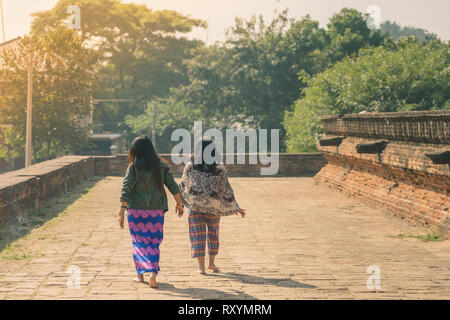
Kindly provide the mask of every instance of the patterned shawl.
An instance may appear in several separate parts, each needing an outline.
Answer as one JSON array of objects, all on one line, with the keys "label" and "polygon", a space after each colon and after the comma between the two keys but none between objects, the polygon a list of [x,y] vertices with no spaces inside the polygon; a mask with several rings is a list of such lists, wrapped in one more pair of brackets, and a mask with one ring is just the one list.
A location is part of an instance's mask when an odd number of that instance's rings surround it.
[{"label": "patterned shawl", "polygon": [[214,215],[225,216],[236,214],[240,209],[234,197],[234,194],[228,179],[226,167],[222,164],[218,164],[215,172],[202,172],[195,169],[192,163],[189,163],[185,166],[180,185],[181,194],[183,203],[186,207],[193,211],[214,214]]}]

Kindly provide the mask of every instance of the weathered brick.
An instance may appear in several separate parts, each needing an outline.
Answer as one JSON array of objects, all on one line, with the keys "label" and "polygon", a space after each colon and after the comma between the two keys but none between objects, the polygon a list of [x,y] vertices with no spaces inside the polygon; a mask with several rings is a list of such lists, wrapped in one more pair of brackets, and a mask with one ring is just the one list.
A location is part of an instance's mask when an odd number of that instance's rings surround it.
[{"label": "weathered brick", "polygon": [[24,169],[10,172],[0,175],[0,224],[14,217],[19,213],[23,215],[42,206],[45,202],[54,197],[59,195],[80,182],[94,175],[94,161],[92,157],[74,156],[68,156],[37,164]]},{"label": "weathered brick", "polygon": [[[291,176],[295,177],[302,176],[311,176],[318,172],[326,163],[325,158],[319,153],[306,153],[302,154],[279,154],[279,173],[275,176]],[[126,155],[110,156],[111,157],[95,157],[95,173],[99,176],[123,176],[128,165]],[[224,159],[230,177],[257,177],[262,175],[260,171],[262,166],[260,162],[256,164],[249,164],[249,154],[245,155],[245,164],[237,164],[237,154],[234,158],[234,164],[230,164],[225,161],[226,153]],[[171,160],[171,155],[163,154],[161,158],[168,163],[175,177],[181,177],[185,165],[175,165]]]},{"label": "weathered brick", "polygon": [[[427,112],[418,112],[351,115],[327,117],[323,119],[323,126],[327,137],[340,136],[346,137],[339,147],[318,146],[328,163],[315,177],[316,181],[322,182],[350,196],[355,197],[371,205],[384,207],[391,213],[422,224],[438,225],[450,217],[450,165],[434,164],[425,154],[450,150],[450,111],[431,111]],[[381,139],[389,140],[388,145],[381,154],[357,154],[356,145],[376,142]]]},{"label": "weathered brick", "polygon": [[[100,176],[124,176],[128,164],[126,155],[100,157],[82,156],[69,156],[56,159],[37,164],[24,169],[10,172],[0,175],[0,224],[16,217],[19,213],[23,215],[43,205],[50,199],[59,195],[80,182],[95,175]],[[312,176],[326,164],[325,158],[319,153],[313,154],[279,154],[280,168],[278,176]],[[259,176],[262,165],[259,163],[254,165],[248,164],[241,165],[235,164],[227,165],[230,176],[236,177]],[[171,161],[171,155],[160,155],[168,163],[176,177],[181,177],[185,165],[174,165]],[[246,155],[246,163],[248,163],[248,155]]]}]

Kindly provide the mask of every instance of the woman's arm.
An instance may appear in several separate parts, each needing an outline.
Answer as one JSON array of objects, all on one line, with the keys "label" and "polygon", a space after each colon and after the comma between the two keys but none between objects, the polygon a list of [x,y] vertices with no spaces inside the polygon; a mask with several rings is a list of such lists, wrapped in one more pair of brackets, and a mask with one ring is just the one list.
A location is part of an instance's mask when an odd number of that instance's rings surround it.
[{"label": "woman's arm", "polygon": [[122,187],[121,197],[120,199],[121,203],[121,207],[119,213],[119,225],[123,230],[124,226],[124,214],[128,206],[129,201],[130,197],[132,181],[132,177],[130,168],[129,166],[125,175]]},{"label": "woman's arm", "polygon": [[178,184],[176,183],[172,173],[169,167],[166,164],[164,171],[164,183],[167,187],[173,196],[181,192],[180,191]]},{"label": "woman's arm", "polygon": [[225,190],[230,190],[230,193],[232,193],[228,196],[231,196],[233,200],[236,204],[239,209],[236,213],[236,215],[240,214],[243,218],[246,216],[246,210],[240,207],[235,198],[234,192],[229,181],[227,170],[224,164],[223,167],[225,182]]},{"label": "woman's arm", "polygon": [[174,195],[173,196],[176,202],[176,209],[175,209],[179,217],[182,217],[184,213],[184,207],[182,203],[181,196],[181,195],[182,194],[178,193]]},{"label": "woman's arm", "polygon": [[130,167],[128,167],[123,182],[120,200],[122,202],[126,202],[128,203],[130,199],[130,197],[133,180]]},{"label": "woman's arm", "polygon": [[119,225],[122,230],[124,227],[124,214],[128,206],[128,202],[123,201],[119,212]]},{"label": "woman's arm", "polygon": [[168,166],[165,167],[164,178],[164,183],[167,187],[173,196],[176,202],[176,208],[175,210],[179,217],[182,217],[184,213],[184,209],[181,198],[180,189],[173,176]]}]

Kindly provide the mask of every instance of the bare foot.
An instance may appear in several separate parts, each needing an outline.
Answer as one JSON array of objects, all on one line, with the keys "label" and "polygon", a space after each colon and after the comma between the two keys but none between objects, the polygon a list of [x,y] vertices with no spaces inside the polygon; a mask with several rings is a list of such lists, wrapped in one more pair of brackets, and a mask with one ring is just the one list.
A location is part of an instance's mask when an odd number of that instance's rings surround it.
[{"label": "bare foot", "polygon": [[150,278],[149,283],[150,288],[158,288],[158,286],[156,280],[156,274],[154,273],[153,272]]},{"label": "bare foot", "polygon": [[210,265],[208,268],[214,272],[220,272],[221,270],[221,269],[214,265]]},{"label": "bare foot", "polygon": [[207,274],[206,273],[204,269],[202,270],[203,269],[198,269],[197,272],[198,273],[203,275]]},{"label": "bare foot", "polygon": [[144,275],[142,274],[140,275],[139,275],[132,281],[139,283],[144,283]]}]

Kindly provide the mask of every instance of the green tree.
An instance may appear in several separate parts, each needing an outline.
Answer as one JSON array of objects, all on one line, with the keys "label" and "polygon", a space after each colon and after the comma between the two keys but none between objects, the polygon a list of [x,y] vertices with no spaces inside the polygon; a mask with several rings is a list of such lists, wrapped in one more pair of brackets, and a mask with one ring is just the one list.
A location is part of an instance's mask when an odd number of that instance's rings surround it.
[{"label": "green tree", "polygon": [[317,136],[322,132],[320,119],[326,115],[356,113],[364,111],[373,112],[384,112],[407,111],[437,109],[450,109],[450,55],[449,44],[435,40],[423,45],[412,38],[403,38],[394,47],[386,47],[368,48],[361,51],[359,57],[346,58],[331,68],[317,75],[308,81],[308,85],[303,92],[304,96],[295,103],[292,111],[286,113],[284,123],[288,137],[286,145],[289,152],[310,151],[316,150]]},{"label": "green tree", "polygon": [[430,33],[426,30],[419,28],[408,26],[403,27],[395,22],[387,21],[381,24],[381,29],[385,31],[391,35],[396,42],[402,37],[409,36],[415,36],[417,40],[423,42],[428,41],[432,39],[436,39],[437,35],[433,33]]},{"label": "green tree", "polygon": [[235,26],[230,30],[229,37],[225,45],[230,48],[228,52],[231,75],[228,79],[231,85],[232,98],[230,102],[234,112],[255,119],[257,126],[269,129],[280,129],[280,125],[284,111],[298,98],[299,89],[304,85],[298,81],[300,75],[311,75],[320,68],[320,51],[327,45],[324,31],[319,28],[319,23],[307,16],[297,21],[288,19],[286,10],[270,23],[266,25],[262,17],[252,19],[246,22],[238,19]]},{"label": "green tree", "polygon": [[321,70],[322,49],[327,46],[325,31],[319,27],[319,23],[307,16],[299,20],[289,19],[285,10],[268,24],[261,16],[255,16],[249,20],[236,19],[235,24],[229,31],[225,43],[200,47],[193,51],[194,57],[187,62],[187,73],[190,83],[172,91],[175,99],[180,100],[192,108],[198,108],[209,124],[219,129],[230,127],[280,129],[284,111],[298,98],[302,83],[298,81],[299,75],[308,75]]},{"label": "green tree", "polygon": [[328,31],[320,28],[319,23],[308,16],[298,19],[289,19],[287,10],[282,12],[268,23],[260,16],[253,16],[250,20],[237,19],[228,33],[225,43],[196,49],[193,58],[187,62],[187,72],[190,83],[173,91],[175,99],[182,99],[187,104],[201,109],[202,114],[219,128],[236,126],[245,127],[260,127],[270,129],[281,129],[281,139],[285,140],[285,132],[282,123],[285,111],[300,97],[308,79],[318,73],[323,71],[337,61],[349,55],[356,55],[362,48],[389,43],[387,35],[377,31],[371,31],[368,27],[363,14],[353,9],[344,9],[331,18]]},{"label": "green tree", "polygon": [[326,53],[330,66],[345,57],[353,54],[357,54],[360,49],[369,46],[379,46],[389,41],[389,37],[386,32],[378,30],[370,30],[367,24],[368,16],[354,9],[348,8],[343,8],[340,12],[333,15],[327,25],[328,28],[327,33],[330,43]]},{"label": "green tree", "polygon": [[[15,159],[23,156],[23,146],[25,143],[24,137],[20,135],[18,131],[11,125],[0,124],[0,159],[4,159],[8,163],[13,166]],[[0,121],[5,121],[4,119]]]},{"label": "green tree", "polygon": [[43,32],[56,26],[64,24],[70,15],[65,11],[71,5],[78,5],[81,10],[81,27],[80,34],[85,44],[95,47],[101,55],[103,61],[102,66],[97,72],[98,80],[98,86],[94,96],[101,98],[131,99],[135,102],[118,103],[101,103],[96,110],[94,116],[95,121],[101,125],[99,129],[107,131],[120,131],[127,130],[124,119],[129,114],[136,116],[143,113],[147,102],[157,97],[164,97],[168,95],[171,87],[176,87],[187,82],[184,60],[191,57],[191,50],[199,45],[200,41],[190,40],[183,36],[196,27],[206,27],[206,22],[188,17],[174,11],[167,10],[155,11],[144,5],[126,4],[118,0],[60,0],[53,9],[35,14],[33,29],[35,33]]},{"label": "green tree", "polygon": [[[185,105],[183,101],[172,98],[161,99],[151,102],[145,113],[136,117],[131,116],[127,116],[126,121],[128,125],[132,128],[132,133],[136,135],[145,134],[151,137],[152,133],[153,123],[155,124],[156,138],[155,144],[156,148],[159,153],[171,153],[172,148],[179,142],[172,142],[171,139],[172,132],[177,129],[185,129],[192,133],[194,121],[204,120],[203,119],[198,108],[191,108]],[[155,119],[153,119],[153,114],[151,106],[154,102],[155,108]]]},{"label": "green tree", "polygon": [[[89,114],[89,101],[94,85],[94,74],[90,71],[97,61],[98,56],[93,50],[85,48],[82,44],[83,40],[74,32],[64,27],[59,27],[33,39],[34,72],[33,77],[33,139],[34,161],[49,159],[59,153],[63,153],[80,148],[87,143],[87,128],[82,127],[80,121]],[[0,71],[0,76],[4,82],[4,90],[5,94],[0,97],[0,120],[12,126],[5,135],[8,145],[7,153],[11,156],[22,155],[24,147],[23,138],[17,137],[25,137],[27,94],[27,86],[29,39],[24,37],[17,49],[2,52]],[[0,152],[4,155],[6,151]]]}]

